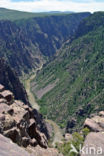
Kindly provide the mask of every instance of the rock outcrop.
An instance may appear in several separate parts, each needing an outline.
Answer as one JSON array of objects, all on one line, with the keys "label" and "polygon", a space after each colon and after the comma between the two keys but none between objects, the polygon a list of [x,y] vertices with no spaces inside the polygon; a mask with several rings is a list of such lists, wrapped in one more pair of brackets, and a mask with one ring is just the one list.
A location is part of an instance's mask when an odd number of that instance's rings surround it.
[{"label": "rock outcrop", "polygon": [[26,149],[25,148],[21,148],[21,147],[14,143],[8,138],[7,138],[0,134],[0,156],[62,156],[62,155],[58,153],[56,149],[50,148],[44,149],[39,146],[35,147],[37,148],[32,148],[30,147]]},{"label": "rock outcrop", "polygon": [[18,77],[15,72],[11,69],[9,65],[8,66],[4,59],[0,59],[0,83],[4,85],[5,85],[6,89],[8,89],[14,93],[15,98],[20,100],[24,102],[25,103],[29,104],[27,95],[25,90],[23,86],[20,82]]},{"label": "rock outcrop", "polygon": [[[17,75],[14,71],[9,65],[7,65],[6,61],[4,59],[0,59],[0,83],[6,86],[4,87],[9,90],[11,91],[6,91],[2,92],[2,95],[0,95],[4,97],[2,100],[0,98],[0,101],[3,101],[1,100],[5,101],[5,96],[7,96],[9,94],[13,94],[11,93],[12,91],[14,95],[13,96],[18,100],[19,100],[23,101],[26,105],[30,106],[28,99],[27,93],[26,92],[24,88]],[[46,125],[42,116],[38,111],[34,109],[35,110],[32,110],[33,115],[34,113],[34,117],[36,121],[37,126],[41,132],[45,134],[48,139],[49,139],[49,135],[47,130]],[[4,88],[1,84],[0,87],[0,91],[3,91]]]},{"label": "rock outcrop", "polygon": [[35,149],[36,150],[30,149],[29,150],[33,152],[35,156],[64,156],[60,153],[58,153],[58,152],[56,149],[52,148],[47,148],[47,150],[44,149],[39,147],[38,145]]},{"label": "rock outcrop", "polygon": [[104,133],[99,132],[97,133],[92,132],[90,133],[89,133],[85,140],[83,147],[83,151],[81,155],[82,156],[104,156]]},{"label": "rock outcrop", "polygon": [[35,121],[34,114],[32,108],[31,108],[27,105],[20,101],[14,99],[14,97],[13,93],[8,90],[6,90],[5,91],[4,86],[0,85],[0,132],[5,136],[9,138],[14,142],[21,146],[26,147],[30,145],[34,147],[38,145],[44,148],[47,148],[47,139],[45,135],[39,131],[38,127],[37,126],[36,119]]},{"label": "rock outcrop", "polygon": [[21,148],[16,144],[15,144],[9,139],[0,134],[0,156],[34,156],[34,154],[32,154],[28,153],[25,149]]},{"label": "rock outcrop", "polygon": [[81,155],[82,156],[89,156],[87,155],[94,156],[104,156],[104,111],[100,111],[98,115],[91,117],[93,118],[88,118],[85,120],[84,127],[88,127],[89,128],[91,132],[89,133],[85,139],[84,146],[83,144],[83,149]]},{"label": "rock outcrop", "polygon": [[[40,114],[35,110],[34,110],[30,107],[22,102],[23,101],[15,100],[14,96],[12,92],[8,90],[7,89],[6,91],[4,86],[0,84],[0,134],[0,156],[35,156],[61,156],[56,149],[52,148],[48,148],[48,144],[47,135],[46,137],[44,133],[47,133],[48,136],[46,127],[42,117],[42,115],[40,119]],[[44,131],[44,132],[43,134],[40,130],[40,129]],[[45,132],[45,128],[46,130],[46,132]],[[43,123],[43,128],[42,126]]]},{"label": "rock outcrop", "polygon": [[100,111],[102,112],[99,112],[99,114],[95,116],[91,117],[93,118],[88,118],[85,120],[84,127],[88,127],[92,132],[103,132],[104,130],[104,111]]},{"label": "rock outcrop", "polygon": [[43,133],[44,133],[48,140],[49,138],[50,140],[50,136],[46,122],[44,120],[43,115],[39,113],[36,109],[33,109],[32,111],[34,115],[34,117],[36,121],[38,129]]}]

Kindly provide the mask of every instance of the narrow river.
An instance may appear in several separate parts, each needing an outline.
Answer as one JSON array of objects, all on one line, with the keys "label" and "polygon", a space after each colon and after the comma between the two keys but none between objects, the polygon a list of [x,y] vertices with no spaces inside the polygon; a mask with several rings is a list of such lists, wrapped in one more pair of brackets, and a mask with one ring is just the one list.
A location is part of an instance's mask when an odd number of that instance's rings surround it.
[{"label": "narrow river", "polygon": [[30,76],[30,78],[26,80],[25,81],[25,88],[27,92],[30,104],[31,104],[31,106],[39,111],[40,108],[36,101],[34,96],[32,92],[31,91],[31,85],[30,84],[33,79],[35,79],[36,75],[36,73],[33,74],[35,75]]},{"label": "narrow river", "polygon": [[[31,104],[31,106],[39,111],[40,107],[36,101],[36,100],[33,93],[31,91],[31,81],[35,79],[36,75],[36,72],[39,70],[41,70],[42,66],[38,69],[37,70],[37,71],[32,74],[34,75],[32,75],[27,79],[25,81],[25,88],[27,92],[30,104]],[[56,142],[60,142],[63,138],[62,132],[60,128],[54,121],[50,120],[47,119],[46,122],[47,122],[51,125],[52,125],[54,132],[54,136],[52,145],[53,145],[54,147]]]}]

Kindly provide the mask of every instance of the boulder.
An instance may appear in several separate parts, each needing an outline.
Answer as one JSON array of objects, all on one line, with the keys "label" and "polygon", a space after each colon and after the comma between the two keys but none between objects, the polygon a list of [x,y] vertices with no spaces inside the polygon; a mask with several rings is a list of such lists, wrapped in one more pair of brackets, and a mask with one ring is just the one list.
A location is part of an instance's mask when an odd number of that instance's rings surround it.
[{"label": "boulder", "polygon": [[7,103],[7,100],[3,98],[0,98],[0,104],[3,103]]},{"label": "boulder", "polygon": [[0,114],[2,114],[3,112],[3,114],[7,112],[10,108],[6,103],[1,103],[0,106]]},{"label": "boulder", "polygon": [[5,121],[5,115],[4,114],[0,114],[0,121]]},{"label": "boulder", "polygon": [[100,116],[104,117],[104,111],[100,111],[99,113],[99,117]]},{"label": "boulder", "polygon": [[[27,122],[29,122],[29,117],[30,119],[29,112],[24,109],[23,105],[20,105],[20,102],[18,101],[19,102],[15,101],[14,102],[10,107],[12,110],[13,108],[14,114],[14,116],[13,117],[16,122],[18,125],[24,120]],[[21,104],[22,104],[22,103],[21,102]]]},{"label": "boulder", "polygon": [[91,119],[96,122],[101,128],[103,128],[104,131],[104,116],[96,116]]},{"label": "boulder", "polygon": [[1,93],[4,89],[4,87],[1,83],[0,85],[0,91]]},{"label": "boulder", "polygon": [[91,117],[93,118],[87,118],[85,121],[84,126],[90,128],[91,131],[97,132],[104,131],[104,120],[103,111],[102,111],[97,115]]},{"label": "boulder", "polygon": [[0,92],[0,95],[1,97],[6,99],[8,103],[9,104],[13,103],[14,98],[13,93],[8,90],[4,90],[3,92]]},{"label": "boulder", "polygon": [[47,148],[48,146],[48,142],[46,136],[38,130],[36,128],[35,131],[34,135],[35,134],[34,136],[38,143],[42,148]]},{"label": "boulder", "polygon": [[85,140],[83,147],[83,152],[81,152],[81,156],[104,156],[104,133],[100,132],[96,133],[92,132],[90,133],[89,133]]},{"label": "boulder", "polygon": [[19,129],[16,128],[18,127],[13,127],[13,128],[8,130],[4,132],[4,135],[12,140],[13,142],[18,144],[21,145],[21,139],[22,141],[20,134]]},{"label": "boulder", "polygon": [[16,121],[10,116],[12,115],[6,114],[5,115],[5,120],[2,122],[3,126],[3,130],[5,131],[11,129],[16,126]]},{"label": "boulder", "polygon": [[30,140],[30,145],[35,147],[36,146],[38,145],[37,140],[34,138]]},{"label": "boulder", "polygon": [[27,147],[30,143],[30,139],[27,137],[22,137],[22,143],[21,143],[23,147]]},{"label": "boulder", "polygon": [[85,120],[84,127],[88,127],[91,131],[95,132],[99,132],[104,130],[93,120],[88,118]]}]

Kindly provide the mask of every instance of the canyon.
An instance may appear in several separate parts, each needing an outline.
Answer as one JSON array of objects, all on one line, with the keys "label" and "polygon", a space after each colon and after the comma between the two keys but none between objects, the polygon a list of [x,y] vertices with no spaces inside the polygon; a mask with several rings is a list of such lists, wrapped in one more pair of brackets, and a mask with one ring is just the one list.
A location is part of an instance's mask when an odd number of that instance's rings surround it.
[{"label": "canyon", "polygon": [[[94,142],[96,147],[100,146],[103,147],[104,145],[103,133],[104,129],[104,114],[103,110],[104,100],[104,43],[103,45],[104,37],[104,12],[96,12],[92,14],[88,12],[82,13],[46,13],[40,14],[22,12],[0,8],[0,154],[3,156],[12,156],[10,155],[19,156],[23,155],[32,156],[34,155],[39,156],[69,156],[67,152],[70,152],[72,142],[76,149],[80,145],[83,147]],[[76,155],[86,156],[86,154],[75,153],[71,153],[70,156],[78,156]]]}]

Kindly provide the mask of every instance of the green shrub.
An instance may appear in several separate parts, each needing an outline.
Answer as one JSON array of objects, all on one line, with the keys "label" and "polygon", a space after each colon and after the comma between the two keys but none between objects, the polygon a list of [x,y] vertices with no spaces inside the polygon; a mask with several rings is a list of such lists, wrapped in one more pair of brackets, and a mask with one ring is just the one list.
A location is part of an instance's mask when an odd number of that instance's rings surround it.
[{"label": "green shrub", "polygon": [[82,133],[84,137],[84,138],[90,133],[90,129],[86,127],[87,128],[82,129]]},{"label": "green shrub", "polygon": [[72,137],[73,135],[73,139],[67,142],[62,143],[64,144],[59,144],[57,143],[56,147],[58,148],[59,152],[60,152],[65,156],[78,156],[78,154],[73,152],[70,153],[71,149],[72,149],[71,145],[73,145],[79,153],[80,144],[81,145],[83,145],[84,139],[83,135],[79,134],[81,133],[76,132],[74,133],[73,133]]}]

